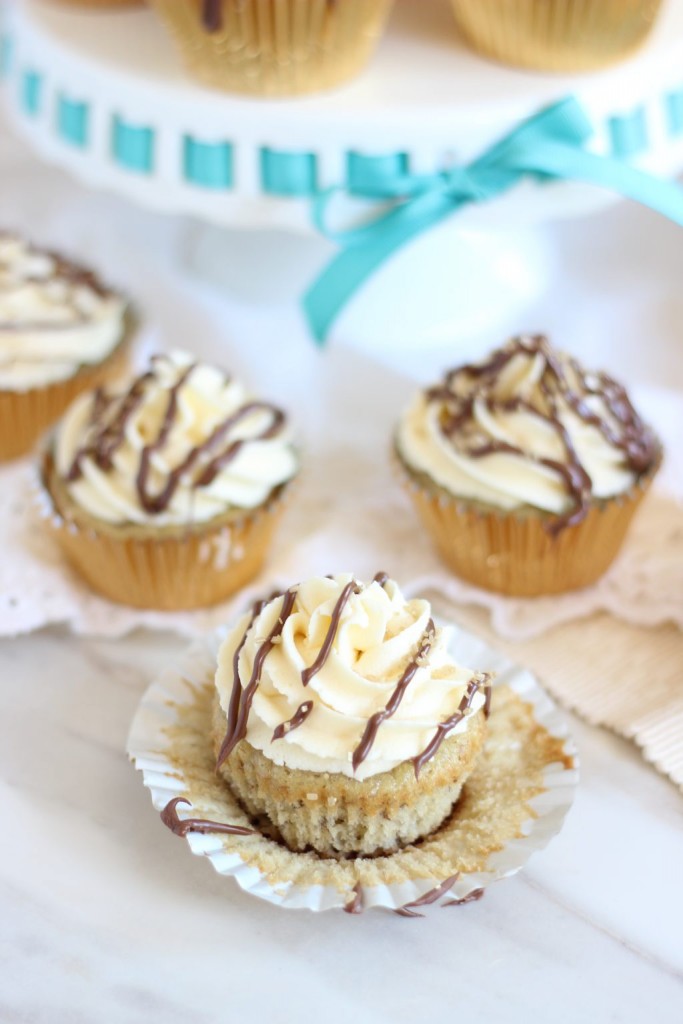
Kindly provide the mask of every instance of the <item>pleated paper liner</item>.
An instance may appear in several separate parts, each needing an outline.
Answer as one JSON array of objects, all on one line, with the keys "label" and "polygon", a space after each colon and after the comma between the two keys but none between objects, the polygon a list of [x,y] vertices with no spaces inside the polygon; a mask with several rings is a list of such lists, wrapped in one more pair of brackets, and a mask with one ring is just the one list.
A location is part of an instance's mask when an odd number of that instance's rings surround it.
[{"label": "pleated paper liner", "polygon": [[[337,860],[310,853],[292,853],[265,828],[247,836],[189,832],[186,839],[193,854],[207,857],[218,873],[231,876],[244,891],[279,906],[320,911],[336,908],[357,912],[377,906],[415,916],[420,912],[414,905],[477,899],[491,883],[517,872],[559,832],[574,795],[578,777],[575,748],[558,710],[530,673],[513,665],[477,638],[456,629],[451,648],[458,661],[497,673],[486,745],[451,817],[432,835],[390,856]],[[217,634],[194,644],[177,664],[151,685],[139,705],[128,739],[128,752],[150,791],[154,807],[160,812],[176,797],[189,801],[176,807],[177,815],[247,827],[254,826],[216,771],[211,741],[211,711],[216,654],[223,634]],[[159,824],[158,843],[178,841]]]},{"label": "pleated paper liner", "polygon": [[393,0],[232,0],[217,3],[219,25],[210,32],[203,22],[204,0],[148,0],[175,36],[189,71],[197,78],[211,86],[240,93],[282,95],[304,93],[330,88],[359,73],[368,60],[381,33]]},{"label": "pleated paper liner", "polygon": [[612,563],[623,543],[633,516],[651,484],[661,461],[661,453],[649,471],[641,476],[627,493],[593,504],[584,520],[553,535],[546,528],[549,516],[533,512],[501,511],[448,495],[441,489],[430,485],[406,466],[398,454],[394,452],[395,465],[423,523],[432,538],[443,561],[458,577],[479,587],[509,596],[528,597],[557,594],[588,586],[600,578]]},{"label": "pleated paper liner", "polygon": [[596,69],[626,58],[643,44],[653,25],[661,5],[661,0],[451,0],[458,28],[467,42],[478,52],[501,62],[527,68],[560,72]]},{"label": "pleated paper liner", "polygon": [[96,592],[115,602],[139,608],[165,610],[185,610],[206,607],[224,600],[243,586],[259,572],[267,555],[273,533],[282,512],[284,487],[279,487],[265,504],[256,509],[228,515],[191,527],[166,528],[156,531],[140,527],[114,527],[104,523],[100,525],[68,499],[65,489],[55,473],[50,450],[43,455],[40,505],[46,520],[64,554],[73,567]]},{"label": "pleated paper liner", "polygon": [[127,317],[126,336],[104,360],[96,364],[83,366],[72,376],[65,380],[23,391],[0,390],[0,462],[12,459],[30,452],[45,433],[61,416],[74,399],[83,392],[98,387],[125,370],[128,357],[129,344],[137,327],[137,321],[132,314]]}]

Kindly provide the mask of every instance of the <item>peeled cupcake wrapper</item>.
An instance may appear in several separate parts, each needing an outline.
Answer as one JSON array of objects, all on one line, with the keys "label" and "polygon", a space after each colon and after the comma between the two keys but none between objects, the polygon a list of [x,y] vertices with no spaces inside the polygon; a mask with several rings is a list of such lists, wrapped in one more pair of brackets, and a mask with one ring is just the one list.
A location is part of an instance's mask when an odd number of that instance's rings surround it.
[{"label": "peeled cupcake wrapper", "polygon": [[634,514],[650,486],[661,462],[661,453],[649,471],[641,475],[626,493],[594,504],[581,522],[552,535],[545,526],[553,520],[549,514],[488,509],[422,484],[394,451],[394,462],[399,476],[446,565],[459,577],[481,588],[516,597],[529,597],[561,593],[590,585],[605,573],[619,552]]},{"label": "peeled cupcake wrapper", "polygon": [[[377,906],[417,917],[420,908],[405,906],[420,901],[446,906],[450,900],[475,899],[488,884],[515,873],[558,832],[572,801],[578,778],[576,752],[559,712],[529,672],[516,667],[475,637],[455,630],[451,650],[460,661],[497,674],[496,686],[505,685],[534,710],[529,727],[529,745],[539,733],[538,724],[547,730],[550,755],[542,773],[542,791],[529,798],[514,778],[491,779],[492,788],[479,807],[469,807],[470,818],[491,814],[491,792],[502,822],[516,800],[522,827],[503,842],[475,857],[463,852],[457,817],[455,827],[443,826],[432,836],[389,857],[330,860],[313,853],[293,853],[263,834],[239,836],[191,832],[186,837],[192,853],[208,857],[217,873],[233,876],[243,890],[278,906],[319,911],[340,907],[352,912]],[[128,738],[128,753],[150,790],[154,807],[161,812],[175,796],[191,803],[176,807],[179,818],[192,817],[249,827],[249,819],[216,772],[210,734],[212,683],[222,631],[191,647],[175,668],[167,671],[149,687],[139,706]],[[178,840],[160,826],[159,843]],[[491,724],[497,714],[495,696]],[[510,749],[507,733],[502,746]]]},{"label": "peeled cupcake wrapper", "polygon": [[265,3],[254,0],[221,0],[222,26],[210,32],[202,21],[202,0],[148,0],[175,36],[191,73],[209,85],[236,92],[283,95],[308,92],[332,87],[359,72],[369,57],[380,34],[393,0],[270,0]]},{"label": "peeled cupcake wrapper", "polygon": [[125,336],[104,360],[95,364],[82,366],[66,380],[50,383],[44,386],[31,388],[25,391],[0,390],[0,461],[12,459],[28,453],[45,433],[58,419],[75,398],[86,390],[92,390],[118,374],[126,366],[128,343],[136,326],[133,315],[126,315],[127,327]]},{"label": "peeled cupcake wrapper", "polygon": [[128,535],[124,532],[101,530],[61,511],[49,486],[51,455],[49,451],[44,454],[41,476],[41,511],[66,557],[88,584],[97,592],[115,602],[139,608],[165,610],[187,610],[209,606],[227,598],[257,574],[266,556],[272,534],[283,509],[282,497],[287,485],[280,487],[264,505],[212,526],[210,522],[204,527],[154,536]]},{"label": "peeled cupcake wrapper", "polygon": [[534,69],[558,71],[577,71],[601,67],[625,58],[643,42],[651,29],[662,0],[532,0],[451,0],[457,24],[466,40],[479,52],[500,61]]}]

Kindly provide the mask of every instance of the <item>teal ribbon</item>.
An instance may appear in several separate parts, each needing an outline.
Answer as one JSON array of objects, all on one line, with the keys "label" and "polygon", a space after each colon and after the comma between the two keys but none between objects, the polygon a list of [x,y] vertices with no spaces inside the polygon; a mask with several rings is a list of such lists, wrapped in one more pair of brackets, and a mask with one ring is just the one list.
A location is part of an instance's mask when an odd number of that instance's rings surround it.
[{"label": "teal ribbon", "polygon": [[333,232],[326,223],[331,199],[343,189],[335,186],[316,195],[313,207],[313,220],[318,229],[342,248],[305,294],[302,305],[316,341],[322,344],[334,319],[354,293],[383,262],[406,243],[470,203],[485,202],[508,191],[523,179],[578,181],[600,186],[636,200],[683,226],[683,190],[674,183],[653,177],[611,157],[597,155],[584,149],[594,130],[582,106],[572,97],[556,103],[525,121],[466,167],[449,169],[432,175],[399,173],[385,184],[380,198],[391,203],[363,226],[343,232]]}]

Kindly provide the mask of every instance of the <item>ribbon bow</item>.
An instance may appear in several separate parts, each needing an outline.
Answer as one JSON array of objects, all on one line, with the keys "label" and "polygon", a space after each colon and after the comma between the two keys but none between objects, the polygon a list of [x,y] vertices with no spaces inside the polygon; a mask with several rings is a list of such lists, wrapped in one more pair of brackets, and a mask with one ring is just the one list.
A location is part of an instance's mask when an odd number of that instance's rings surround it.
[{"label": "ribbon bow", "polygon": [[502,194],[524,179],[581,181],[609,189],[640,202],[683,226],[683,190],[674,183],[651,176],[613,158],[592,153],[584,148],[594,131],[588,117],[577,100],[568,97],[526,120],[466,167],[449,169],[433,175],[398,174],[383,187],[379,200],[393,200],[392,207],[360,227],[343,232],[332,232],[325,223],[330,199],[342,189],[334,187],[318,194],[313,207],[314,224],[321,232],[341,245],[341,249],[304,295],[303,308],[317,342],[322,344],[332,322],[352,295],[384,260],[413,238],[471,202],[483,202]]}]

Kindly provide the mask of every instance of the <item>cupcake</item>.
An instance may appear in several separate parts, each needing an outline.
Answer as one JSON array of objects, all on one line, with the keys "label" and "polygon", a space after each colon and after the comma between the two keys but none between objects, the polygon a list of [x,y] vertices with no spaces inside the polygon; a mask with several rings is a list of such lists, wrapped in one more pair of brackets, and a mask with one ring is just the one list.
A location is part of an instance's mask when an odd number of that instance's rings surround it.
[{"label": "cupcake", "polygon": [[15,235],[0,234],[0,461],[25,454],[79,393],[98,384],[120,368],[125,339],[132,333],[132,318],[122,297],[102,284],[94,274],[54,253],[35,248]]},{"label": "cupcake", "polygon": [[176,37],[189,71],[208,86],[242,93],[282,95],[304,93],[333,87],[358,73],[370,57],[393,0],[238,0],[148,0]]},{"label": "cupcake", "polygon": [[587,372],[574,359],[553,350],[544,336],[523,336],[514,339],[483,362],[449,371],[440,384],[418,395],[399,424],[394,444],[399,467],[419,514],[445,563],[459,576],[476,585],[509,595],[530,596],[556,593],[586,586],[602,576],[617,554],[634,513],[653,478],[661,458],[660,442],[634,409],[623,387],[604,372]]},{"label": "cupcake", "polygon": [[626,58],[644,42],[653,25],[661,5],[661,0],[451,0],[458,27],[466,41],[485,56],[521,67],[559,72],[588,70],[602,67]]},{"label": "cupcake", "polygon": [[406,600],[395,582],[381,572],[367,585],[346,574],[310,579],[257,604],[233,625],[220,648],[215,679],[213,741],[219,773],[248,813],[273,827],[277,836],[293,851],[314,850],[326,857],[390,853],[435,831],[449,816],[483,746],[490,693],[489,676],[458,665],[448,652],[448,630],[436,627],[427,600]]},{"label": "cupcake", "polygon": [[153,356],[148,369],[124,390],[111,392],[100,389],[76,399],[58,426],[43,458],[42,477],[50,523],[67,558],[93,589],[114,601],[142,608],[187,609],[213,604],[227,597],[260,571],[279,512],[282,493],[297,471],[297,457],[290,441],[285,414],[273,405],[251,397],[240,382],[214,367],[200,363],[184,352]]}]

